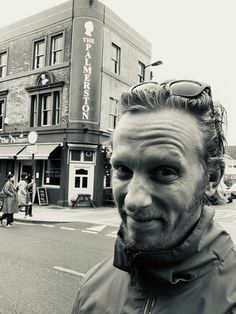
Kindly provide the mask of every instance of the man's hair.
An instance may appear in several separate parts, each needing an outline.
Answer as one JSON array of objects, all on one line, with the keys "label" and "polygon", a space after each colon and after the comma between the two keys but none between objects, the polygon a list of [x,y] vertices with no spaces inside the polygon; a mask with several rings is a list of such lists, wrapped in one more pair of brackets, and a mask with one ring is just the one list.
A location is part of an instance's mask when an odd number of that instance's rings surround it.
[{"label": "man's hair", "polygon": [[27,173],[26,172],[22,172],[21,177],[22,181],[23,180],[27,178]]},{"label": "man's hair", "polygon": [[[224,134],[223,127],[226,122],[226,112],[222,105],[218,103],[214,103],[210,95],[205,91],[196,97],[188,98],[174,95],[166,83],[161,86],[153,84],[153,88],[148,88],[145,84],[126,92],[122,93],[121,98],[121,106],[122,114],[129,112],[155,112],[166,108],[182,110],[193,114],[197,119],[204,138],[203,149],[201,153],[202,157],[200,161],[203,166],[204,173],[210,177],[210,181],[213,181],[217,171],[221,170],[223,173],[225,165],[223,157],[226,145],[226,140]],[[219,203],[223,201],[219,199]]]},{"label": "man's hair", "polygon": [[14,174],[11,173],[7,175],[7,178],[8,180],[12,178],[13,176],[14,178]]}]

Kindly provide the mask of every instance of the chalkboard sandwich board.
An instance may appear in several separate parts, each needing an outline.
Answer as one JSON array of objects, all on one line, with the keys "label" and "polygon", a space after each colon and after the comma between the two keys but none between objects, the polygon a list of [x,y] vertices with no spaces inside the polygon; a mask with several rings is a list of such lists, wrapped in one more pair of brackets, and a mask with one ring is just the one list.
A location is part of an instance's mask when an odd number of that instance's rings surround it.
[{"label": "chalkboard sandwich board", "polygon": [[43,205],[48,205],[48,200],[47,189],[43,187],[37,187],[37,191],[39,204],[40,206]]}]

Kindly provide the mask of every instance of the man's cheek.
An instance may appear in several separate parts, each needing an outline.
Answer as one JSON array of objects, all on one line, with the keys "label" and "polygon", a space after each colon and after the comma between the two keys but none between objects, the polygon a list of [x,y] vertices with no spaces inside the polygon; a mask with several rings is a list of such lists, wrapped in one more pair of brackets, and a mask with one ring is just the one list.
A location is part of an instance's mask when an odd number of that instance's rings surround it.
[{"label": "man's cheek", "polygon": [[116,202],[120,205],[124,202],[125,194],[126,196],[125,189],[125,184],[121,181],[116,178],[113,178],[112,183],[113,194]]}]

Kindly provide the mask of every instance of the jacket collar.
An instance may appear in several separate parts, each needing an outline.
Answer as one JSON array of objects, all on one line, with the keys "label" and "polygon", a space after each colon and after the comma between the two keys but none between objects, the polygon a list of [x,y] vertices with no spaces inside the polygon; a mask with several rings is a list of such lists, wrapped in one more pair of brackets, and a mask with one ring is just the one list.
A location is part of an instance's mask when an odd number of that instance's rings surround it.
[{"label": "jacket collar", "polygon": [[201,216],[197,224],[192,232],[186,240],[180,245],[172,250],[148,252],[135,252],[127,249],[122,237],[122,229],[119,230],[115,246],[114,260],[113,265],[121,270],[150,278],[154,278],[158,281],[164,282],[170,284],[175,284],[180,282],[184,282],[192,280],[200,276],[214,268],[220,261],[224,260],[224,258],[233,247],[233,243],[228,233],[221,228],[213,219],[214,214],[214,210],[210,208],[203,208]]}]

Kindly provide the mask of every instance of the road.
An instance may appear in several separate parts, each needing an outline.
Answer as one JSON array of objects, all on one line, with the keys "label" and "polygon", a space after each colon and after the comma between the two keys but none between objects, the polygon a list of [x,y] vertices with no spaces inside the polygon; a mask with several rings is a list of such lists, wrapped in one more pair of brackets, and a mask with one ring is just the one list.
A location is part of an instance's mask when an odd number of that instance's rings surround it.
[{"label": "road", "polygon": [[0,314],[66,314],[71,313],[71,309],[75,299],[82,276],[95,264],[112,254],[114,241],[113,227],[96,226],[84,223],[58,224],[53,225],[23,224],[18,223],[12,228],[0,228],[1,243],[0,248],[0,267],[1,271],[0,282]]},{"label": "road", "polygon": [[[94,265],[108,256],[112,255],[117,228],[109,226],[85,223],[43,224],[16,223],[12,229],[0,228],[1,243],[0,248],[0,267],[1,271],[0,282],[0,314],[70,314],[78,289],[79,284],[84,274]],[[216,214],[216,220],[222,224],[230,233],[236,244],[236,200],[234,203],[223,206],[215,206]]]}]

